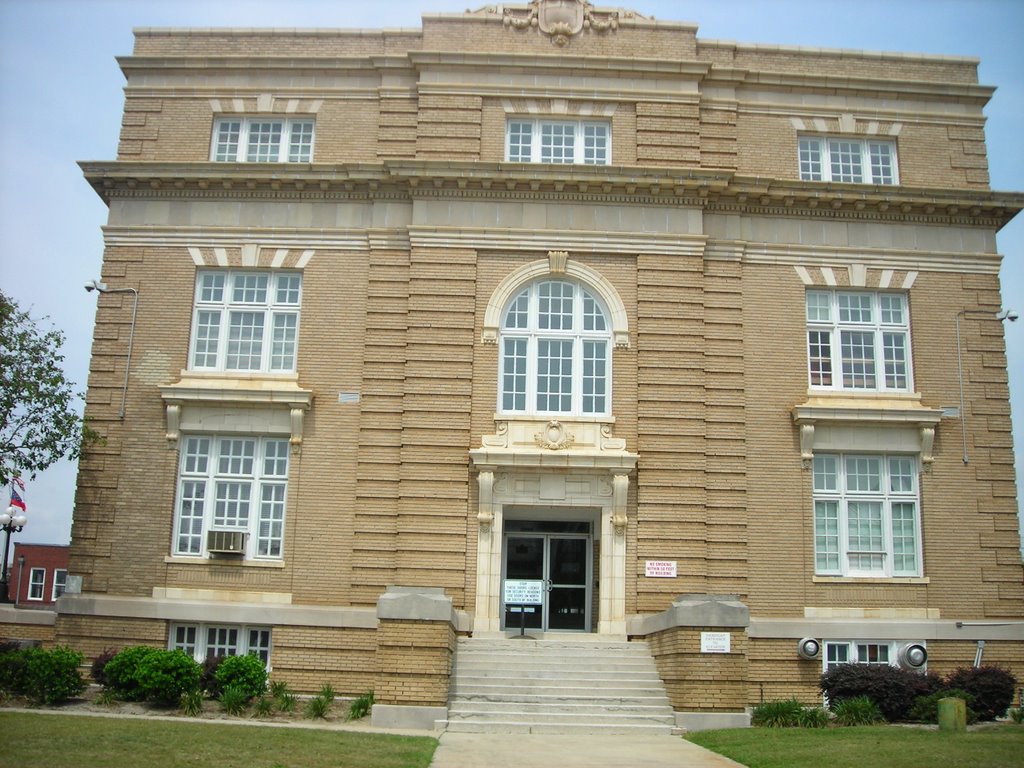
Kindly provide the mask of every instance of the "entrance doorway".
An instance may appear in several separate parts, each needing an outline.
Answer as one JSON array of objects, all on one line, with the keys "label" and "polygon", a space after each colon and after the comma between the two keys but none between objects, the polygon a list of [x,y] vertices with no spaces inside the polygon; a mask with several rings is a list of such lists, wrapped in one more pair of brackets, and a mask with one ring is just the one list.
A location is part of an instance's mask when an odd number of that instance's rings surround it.
[{"label": "entrance doorway", "polygon": [[509,520],[504,538],[503,579],[541,582],[539,605],[526,606],[525,618],[519,611],[520,606],[502,605],[503,629],[515,630],[524,622],[526,628],[542,631],[591,631],[591,621],[593,558],[590,524],[581,522],[540,522]]}]

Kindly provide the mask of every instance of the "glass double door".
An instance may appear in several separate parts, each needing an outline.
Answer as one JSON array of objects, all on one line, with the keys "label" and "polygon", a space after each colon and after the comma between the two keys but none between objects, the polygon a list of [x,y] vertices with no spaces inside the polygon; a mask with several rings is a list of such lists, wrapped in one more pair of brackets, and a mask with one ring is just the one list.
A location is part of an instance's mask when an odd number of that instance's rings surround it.
[{"label": "glass double door", "polygon": [[523,620],[526,628],[544,631],[590,631],[591,540],[589,535],[511,533],[506,535],[505,580],[541,581],[541,605],[526,606],[525,614],[520,613],[520,605],[503,605],[504,627],[509,630],[519,629]]}]

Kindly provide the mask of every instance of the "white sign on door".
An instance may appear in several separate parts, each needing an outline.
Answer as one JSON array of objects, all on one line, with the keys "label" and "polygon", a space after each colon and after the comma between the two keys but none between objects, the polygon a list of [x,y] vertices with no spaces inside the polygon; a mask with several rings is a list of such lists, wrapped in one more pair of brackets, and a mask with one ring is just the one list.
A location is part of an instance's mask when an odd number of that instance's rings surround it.
[{"label": "white sign on door", "polygon": [[506,580],[504,582],[504,601],[506,605],[541,605],[543,601],[542,594],[544,582],[540,580]]}]

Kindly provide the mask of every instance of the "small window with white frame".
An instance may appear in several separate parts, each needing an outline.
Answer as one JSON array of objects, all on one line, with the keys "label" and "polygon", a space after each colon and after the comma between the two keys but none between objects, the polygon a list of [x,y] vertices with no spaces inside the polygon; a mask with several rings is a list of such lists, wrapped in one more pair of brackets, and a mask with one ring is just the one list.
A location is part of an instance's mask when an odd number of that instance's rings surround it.
[{"label": "small window with white frame", "polygon": [[246,559],[280,560],[283,555],[284,520],[286,504],[289,452],[289,440],[284,438],[202,435],[182,435],[173,551],[176,555],[198,557],[208,555],[207,538],[211,531],[238,532],[245,536],[244,555]]},{"label": "small window with white frame", "polygon": [[913,387],[911,363],[909,312],[906,294],[845,290],[809,290],[806,294],[809,378],[812,389],[888,392],[909,392]]},{"label": "small window with white frame", "polygon": [[892,642],[836,641],[825,641],[823,662],[825,672],[844,664],[856,664],[885,666],[894,665],[896,660],[896,644]]},{"label": "small window with white frame", "polygon": [[210,657],[245,655],[250,654],[258,656],[269,669],[270,664],[271,644],[271,631],[270,627],[238,625],[185,624],[172,624],[170,628],[168,646],[170,650],[181,650],[189,654],[197,661],[201,662]]},{"label": "small window with white frame", "polygon": [[215,120],[211,150],[211,160],[216,162],[279,163],[308,163],[313,161],[314,120],[307,118],[283,118],[267,116],[263,117],[226,117]]},{"label": "small window with white frame", "polygon": [[189,360],[191,370],[278,373],[289,373],[295,371],[302,281],[301,273],[282,271],[249,271],[225,269],[207,270],[198,271]]},{"label": "small window with white frame", "polygon": [[896,145],[892,140],[870,138],[858,139],[846,137],[802,136],[798,138],[798,161],[801,180],[883,185],[899,184],[898,175]]},{"label": "small window with white frame", "polygon": [[606,165],[611,163],[611,140],[609,123],[594,121],[571,121],[540,119],[516,119],[508,119],[506,134],[506,159],[511,162],[528,163]]},{"label": "small window with white frame", "polygon": [[42,601],[44,597],[45,580],[46,572],[45,568],[31,568],[29,578],[28,600],[38,601]]},{"label": "small window with white frame", "polygon": [[875,577],[917,577],[921,575],[921,550],[917,458],[908,455],[858,454],[821,454],[813,456],[813,485],[815,573],[822,576]]},{"label": "small window with white frame", "polygon": [[55,569],[54,574],[54,579],[52,593],[52,598],[54,601],[62,595],[66,588],[67,575],[68,573],[66,569]]}]

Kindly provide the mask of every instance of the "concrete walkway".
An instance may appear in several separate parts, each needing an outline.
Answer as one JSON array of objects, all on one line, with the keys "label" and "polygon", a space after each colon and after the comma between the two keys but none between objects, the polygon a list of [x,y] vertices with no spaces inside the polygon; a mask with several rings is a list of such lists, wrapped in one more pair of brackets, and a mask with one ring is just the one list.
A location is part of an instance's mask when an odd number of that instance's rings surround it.
[{"label": "concrete walkway", "polygon": [[744,768],[740,764],[704,749],[677,736],[627,736],[504,734],[444,732],[440,737],[440,743],[430,768],[580,768],[623,767],[636,768]]}]

